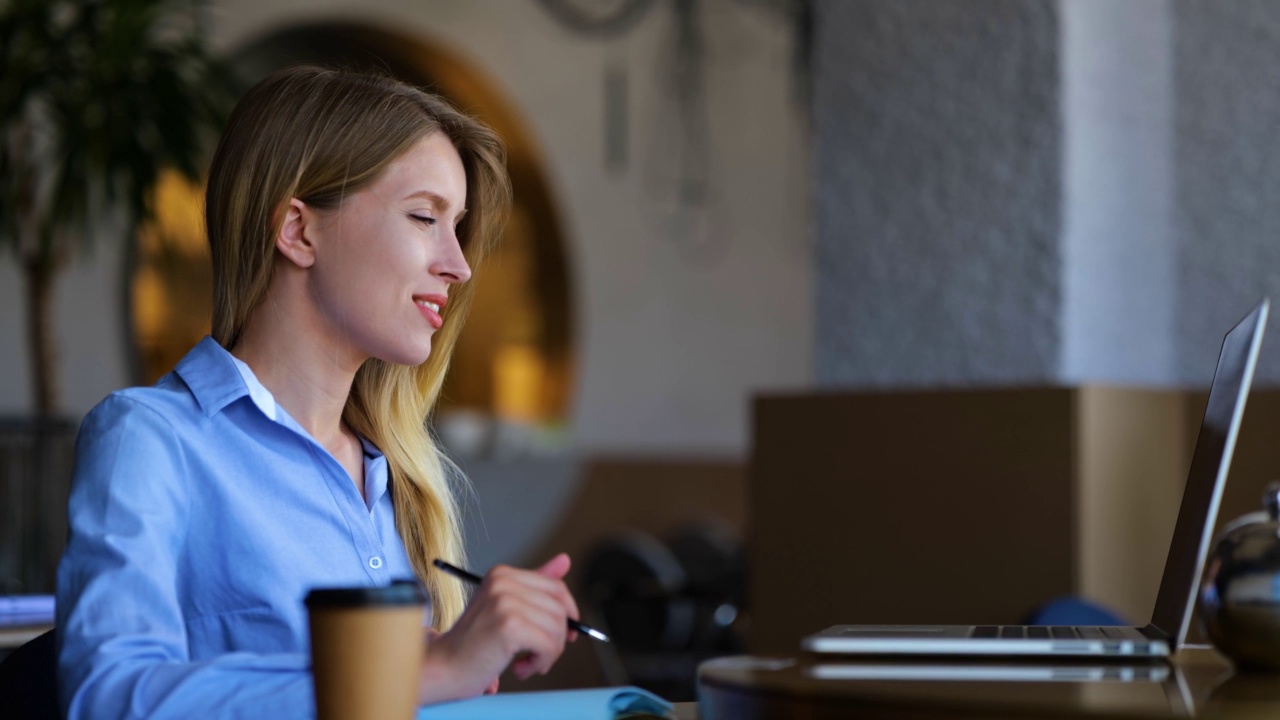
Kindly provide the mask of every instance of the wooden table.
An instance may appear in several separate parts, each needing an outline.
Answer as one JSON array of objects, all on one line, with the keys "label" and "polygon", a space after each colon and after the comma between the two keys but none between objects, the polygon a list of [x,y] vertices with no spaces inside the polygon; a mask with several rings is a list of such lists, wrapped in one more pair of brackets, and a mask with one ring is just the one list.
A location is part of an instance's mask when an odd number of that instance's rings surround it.
[{"label": "wooden table", "polygon": [[[904,672],[930,676],[955,669],[961,673],[993,663],[944,663],[925,661],[891,667],[894,679],[872,679],[885,665],[851,660],[844,663],[808,656],[774,658],[734,657],[710,660],[699,667],[699,720],[767,720],[787,718],[823,719],[853,717],[864,719],[922,720],[940,718],[1046,719],[1055,718],[1142,718],[1198,717],[1226,719],[1280,718],[1280,675],[1253,676],[1235,673],[1224,659],[1206,647],[1183,649],[1170,665],[1127,665],[1128,675],[1164,677],[1158,681],[1077,680],[1011,680],[901,679]],[[1069,666],[1081,672],[1100,674],[1105,665]],[[1008,666],[1024,672],[1033,666],[1019,662]],[[1127,670],[1109,665],[1111,674]]]},{"label": "wooden table", "polygon": [[53,628],[53,623],[34,623],[18,625],[0,625],[0,654],[13,650]]}]

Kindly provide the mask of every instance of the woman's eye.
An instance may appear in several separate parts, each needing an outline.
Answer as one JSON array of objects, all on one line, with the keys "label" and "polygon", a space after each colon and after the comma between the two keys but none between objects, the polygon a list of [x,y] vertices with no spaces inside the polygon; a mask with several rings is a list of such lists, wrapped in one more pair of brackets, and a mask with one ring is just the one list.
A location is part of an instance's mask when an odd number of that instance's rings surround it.
[{"label": "woman's eye", "polygon": [[436,223],[436,219],[432,217],[427,216],[417,215],[411,214],[410,217],[414,220],[421,223],[429,225],[433,225]]}]

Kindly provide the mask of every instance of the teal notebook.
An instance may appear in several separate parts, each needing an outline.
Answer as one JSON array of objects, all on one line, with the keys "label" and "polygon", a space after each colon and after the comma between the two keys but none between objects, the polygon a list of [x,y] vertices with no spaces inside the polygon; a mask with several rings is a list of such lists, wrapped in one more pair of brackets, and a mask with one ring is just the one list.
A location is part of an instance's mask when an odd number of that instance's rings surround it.
[{"label": "teal notebook", "polygon": [[424,707],[419,709],[416,720],[503,720],[507,719],[534,720],[608,720],[649,717],[670,718],[672,709],[671,704],[650,692],[634,687],[615,687],[578,690],[513,693],[502,693]]}]

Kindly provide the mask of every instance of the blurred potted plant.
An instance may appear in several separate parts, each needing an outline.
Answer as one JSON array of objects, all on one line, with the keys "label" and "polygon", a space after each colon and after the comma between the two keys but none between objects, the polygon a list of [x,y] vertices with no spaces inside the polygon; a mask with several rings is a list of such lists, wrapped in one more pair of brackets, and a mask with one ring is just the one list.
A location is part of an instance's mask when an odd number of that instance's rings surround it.
[{"label": "blurred potted plant", "polygon": [[50,313],[55,279],[78,249],[86,249],[102,234],[93,231],[106,212],[123,212],[126,229],[151,218],[150,193],[161,170],[171,166],[193,180],[199,176],[206,150],[202,138],[220,125],[230,86],[225,70],[208,49],[198,0],[11,0],[0,13],[0,166],[0,245],[18,259],[25,286],[28,343],[35,411],[42,416],[57,412],[60,398]]},{"label": "blurred potted plant", "polygon": [[[0,252],[10,254],[19,266],[24,285],[27,345],[35,414],[33,421],[9,421],[0,430],[0,453],[27,455],[15,465],[27,468],[27,478],[0,478],[40,494],[52,461],[49,434],[69,435],[69,422],[55,418],[60,406],[57,355],[51,322],[55,280],[73,257],[103,240],[128,241],[134,227],[152,217],[151,192],[161,170],[172,167],[193,180],[199,176],[208,145],[203,140],[221,124],[231,87],[227,71],[209,50],[199,0],[10,0],[0,3],[0,205]],[[7,509],[20,518],[62,512],[56,496],[31,498],[32,507]],[[12,542],[23,543],[20,538],[0,538],[0,551]],[[35,528],[42,538],[58,535]]]}]

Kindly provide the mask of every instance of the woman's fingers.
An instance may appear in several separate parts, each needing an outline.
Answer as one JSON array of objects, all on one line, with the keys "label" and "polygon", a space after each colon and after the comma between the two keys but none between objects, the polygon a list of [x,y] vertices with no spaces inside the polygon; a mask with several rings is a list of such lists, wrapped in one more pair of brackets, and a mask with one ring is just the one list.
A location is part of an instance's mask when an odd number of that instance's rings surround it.
[{"label": "woman's fingers", "polygon": [[562,582],[536,575],[528,571],[501,570],[495,569],[485,581],[490,585],[489,591],[496,596],[505,596],[518,597],[546,611],[560,616],[562,625],[565,617],[577,618],[578,610],[576,603]]},{"label": "woman's fingers", "polygon": [[[574,619],[580,619],[580,612],[575,600],[563,582],[563,579],[567,574],[571,566],[571,558],[565,553],[559,553],[534,572],[559,581],[559,586],[563,593],[562,599],[565,604],[567,616]],[[570,639],[576,639],[577,632],[573,632]]]},{"label": "woman's fingers", "polygon": [[[535,572],[561,582],[561,586],[564,587],[562,580],[567,574],[571,566],[571,561],[567,553],[559,553],[542,566],[536,569]],[[565,609],[566,616],[576,620],[580,618],[580,612],[575,600],[565,586],[564,595],[561,599]],[[577,640],[578,635],[577,631],[569,630],[566,636],[567,641],[572,642]]]},{"label": "woman's fingers", "polygon": [[545,592],[548,596],[556,598],[564,608],[565,615],[570,618],[580,619],[580,612],[575,600],[563,581],[563,577],[570,570],[571,560],[567,554],[559,553],[542,566],[532,571],[521,570],[507,566],[498,566],[489,573],[491,577],[497,574],[516,577]]},{"label": "woman's fingers", "polygon": [[[543,574],[544,570],[554,573],[567,572],[569,564],[568,555],[560,554],[543,566],[534,571],[522,570],[506,566],[498,566],[491,570],[484,582],[489,588],[482,585],[482,591],[487,589],[496,594],[510,593],[520,595],[541,606],[547,611],[559,614],[559,623],[567,626],[566,618],[580,619],[580,612],[575,600],[562,580]],[[565,641],[575,641],[578,633],[566,630]]]},{"label": "woman's fingers", "polygon": [[516,677],[523,679],[548,672],[562,654],[569,634],[566,619],[578,617],[578,608],[563,580],[571,565],[568,555],[560,554],[532,571],[505,566],[494,567],[488,574],[454,627],[441,637],[426,634],[433,649],[428,652],[429,664],[447,668],[454,679],[448,683],[463,697],[497,690],[497,677],[509,666]]},{"label": "woman's fingers", "polygon": [[533,664],[532,657],[528,655],[517,656],[511,666],[512,673],[520,680],[525,680],[532,676],[535,672]]},{"label": "woman's fingers", "polygon": [[518,598],[529,604],[524,610],[527,619],[537,624],[544,635],[553,641],[551,654],[538,647],[521,648],[531,651],[528,661],[512,668],[520,678],[534,672],[546,673],[563,651],[565,640],[576,639],[577,633],[568,630],[566,618],[579,618],[578,606],[562,580],[572,564],[568,555],[562,553],[555,556],[542,566],[531,571],[504,566],[493,568],[486,579],[487,589],[495,597]]},{"label": "woman's fingers", "polygon": [[529,660],[520,667],[519,677],[526,678],[535,671],[545,672],[555,662],[563,648],[563,639],[557,640],[555,618],[539,618],[548,614],[512,597],[485,597],[478,594],[456,624],[446,633],[432,641],[426,657],[429,668],[423,675],[427,680],[420,687],[420,701],[425,703],[474,696],[491,688],[502,673],[523,650],[529,652]]},{"label": "woman's fingers", "polygon": [[547,673],[564,650],[564,630],[554,617],[548,619],[539,611],[504,617],[501,629],[501,634],[506,644],[505,659],[512,664],[513,671],[519,679],[525,679],[535,673]]},{"label": "woman's fingers", "polygon": [[563,613],[558,605],[545,599],[522,597],[509,597],[501,599],[499,613],[502,618],[504,635],[508,637],[513,644],[511,648],[512,654],[520,651],[541,652],[562,646],[567,629]]}]

